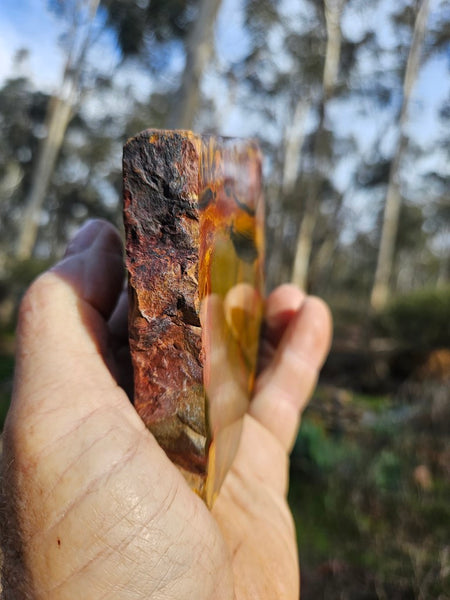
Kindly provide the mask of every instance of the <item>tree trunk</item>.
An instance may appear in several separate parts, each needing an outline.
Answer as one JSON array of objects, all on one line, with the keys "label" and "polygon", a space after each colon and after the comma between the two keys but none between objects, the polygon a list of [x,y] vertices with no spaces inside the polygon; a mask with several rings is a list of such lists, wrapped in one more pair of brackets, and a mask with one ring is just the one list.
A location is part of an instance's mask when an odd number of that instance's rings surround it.
[{"label": "tree trunk", "polygon": [[272,207],[276,215],[278,225],[272,228],[271,252],[267,256],[268,289],[271,289],[283,281],[290,278],[289,268],[285,264],[284,249],[285,231],[288,221],[292,221],[292,214],[284,209],[285,204],[290,202],[294,194],[300,167],[300,160],[305,134],[305,122],[311,103],[310,98],[301,94],[297,101],[292,117],[287,119],[283,139],[283,152],[281,168],[279,175],[280,183],[268,194],[268,198],[273,198]]},{"label": "tree trunk", "polygon": [[[51,98],[48,108],[47,117],[47,135],[40,145],[35,163],[29,192],[25,203],[25,207],[21,222],[21,228],[16,249],[16,259],[25,260],[31,257],[37,238],[41,213],[56,164],[73,111],[81,86],[80,82],[88,51],[93,41],[93,25],[98,8],[99,0],[83,0],[74,4],[69,13],[71,24],[69,34],[70,41],[64,70],[58,93]],[[83,22],[82,15],[87,10],[88,20]]]},{"label": "tree trunk", "polygon": [[284,156],[282,177],[281,192],[282,196],[288,196],[293,192],[298,178],[299,162],[305,136],[305,122],[311,103],[310,99],[301,97],[298,101],[294,111],[292,122],[287,124],[284,139]]},{"label": "tree trunk", "polygon": [[292,282],[305,290],[307,289],[307,282],[309,263],[313,242],[313,238],[317,217],[316,209],[309,209],[304,215],[301,224],[297,242],[295,259],[292,274]]},{"label": "tree trunk", "polygon": [[337,252],[339,245],[339,233],[341,229],[339,218],[342,208],[344,199],[344,195],[340,194],[336,202],[333,213],[329,217],[329,224],[328,231],[325,235],[325,238],[314,257],[309,269],[315,288],[320,290],[322,294],[326,293],[332,284],[333,279],[332,275],[337,256]]},{"label": "tree trunk", "polygon": [[389,296],[389,287],[393,264],[401,203],[400,178],[400,168],[404,151],[407,145],[407,140],[405,129],[412,90],[419,71],[421,52],[426,32],[430,4],[430,0],[422,0],[421,4],[416,17],[412,41],[406,65],[403,88],[403,99],[399,122],[399,138],[390,169],[388,185],[385,202],[380,244],[378,253],[377,264],[371,296],[371,305],[374,310],[381,310],[385,305]]},{"label": "tree trunk", "polygon": [[307,186],[304,213],[299,232],[292,274],[292,282],[306,290],[309,265],[319,208],[320,199],[319,195],[323,184],[323,166],[321,162],[321,148],[325,126],[326,104],[333,94],[336,86],[340,59],[342,40],[342,34],[340,26],[340,21],[346,0],[325,0],[324,4],[327,35],[327,42],[322,83],[322,96],[319,107],[319,121],[313,144],[313,160],[312,175]]},{"label": "tree trunk", "polygon": [[169,127],[179,129],[192,129],[200,101],[200,89],[202,76],[214,52],[214,27],[216,19],[222,0],[202,0],[199,9],[199,13],[187,41],[186,48],[186,63],[180,89],[176,97],[174,106],[169,119]]},{"label": "tree trunk", "polygon": [[48,133],[41,145],[34,170],[29,193],[27,198],[24,212],[21,221],[22,225],[16,251],[16,258],[22,261],[31,257],[36,242],[42,208],[44,204],[48,188],[72,113],[72,107],[69,102],[57,97],[52,97],[49,108]]},{"label": "tree trunk", "polygon": [[324,0],[325,13],[327,36],[327,42],[323,78],[323,86],[325,102],[333,95],[337,80],[339,68],[342,40],[342,35],[340,23],[344,6],[346,0]]}]

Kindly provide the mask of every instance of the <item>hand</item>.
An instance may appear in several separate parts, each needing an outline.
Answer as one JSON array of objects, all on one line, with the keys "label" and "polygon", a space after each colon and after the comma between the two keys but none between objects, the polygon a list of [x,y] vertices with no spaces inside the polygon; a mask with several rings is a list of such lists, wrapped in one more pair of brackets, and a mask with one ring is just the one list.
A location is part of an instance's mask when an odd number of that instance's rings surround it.
[{"label": "hand", "polygon": [[260,373],[249,412],[245,418],[239,451],[211,513],[190,489],[140,420],[125,392],[129,379],[129,362],[126,358],[126,296],[122,290],[123,270],[120,238],[111,226],[98,220],[85,225],[69,246],[65,259],[31,285],[21,305],[17,336],[17,359],[13,399],[4,432],[1,527],[4,556],[3,592],[5,599],[131,599],[298,600],[299,578],[294,526],[286,501],[288,477],[288,455],[296,435],[300,415],[313,388],[330,342],[330,315],[324,304],[285,284],[267,298]]}]

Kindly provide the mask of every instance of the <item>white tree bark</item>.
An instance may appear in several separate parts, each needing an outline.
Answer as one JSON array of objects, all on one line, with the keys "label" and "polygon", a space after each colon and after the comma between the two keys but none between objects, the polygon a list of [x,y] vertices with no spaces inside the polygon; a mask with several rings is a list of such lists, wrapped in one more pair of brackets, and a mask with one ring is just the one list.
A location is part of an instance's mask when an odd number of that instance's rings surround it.
[{"label": "white tree bark", "polygon": [[333,94],[337,82],[342,42],[342,34],[340,24],[342,13],[347,0],[324,0],[327,40],[322,83],[322,97],[319,108],[319,122],[315,136],[313,164],[313,174],[308,185],[304,215],[300,226],[292,274],[292,281],[306,291],[309,266],[320,201],[319,195],[323,177],[322,171],[324,166],[320,164],[320,146],[325,127],[326,104]]},{"label": "white tree bark", "polygon": [[28,259],[32,254],[38,233],[40,217],[56,162],[72,113],[72,107],[69,102],[53,96],[49,109],[48,132],[41,146],[34,169],[29,193],[27,197],[25,208],[21,220],[22,224],[16,250],[16,258],[20,260]]},{"label": "white tree bark", "polygon": [[200,87],[203,74],[214,53],[214,26],[222,0],[202,0],[199,7],[199,14],[188,38],[186,46],[186,63],[180,89],[177,95],[176,101],[169,119],[169,126],[178,129],[192,129],[200,102]]},{"label": "white tree bark", "polygon": [[333,94],[336,84],[338,75],[340,58],[342,41],[342,36],[340,23],[345,3],[345,0],[324,0],[326,26],[327,32],[327,40],[323,79],[323,86],[325,101]]},{"label": "white tree bark", "polygon": [[295,259],[292,274],[292,282],[305,290],[307,289],[307,283],[309,264],[313,240],[313,236],[317,217],[316,216],[316,211],[308,210],[304,215],[301,224],[297,242]]},{"label": "white tree bark", "polygon": [[400,169],[403,156],[407,143],[405,129],[411,97],[412,90],[417,78],[420,66],[421,53],[425,37],[431,0],[422,0],[416,16],[412,40],[407,61],[403,86],[403,98],[399,122],[399,138],[391,165],[384,208],[383,221],[375,275],[370,301],[373,309],[378,311],[384,307],[389,297],[389,287],[395,253],[395,248],[401,205]]},{"label": "white tree bark", "polygon": [[16,259],[25,260],[32,256],[38,233],[41,215],[51,180],[64,139],[80,91],[80,84],[82,71],[85,65],[86,55],[92,42],[92,27],[100,0],[83,0],[74,6],[74,11],[71,15],[71,28],[69,34],[70,42],[63,75],[58,93],[51,98],[47,111],[47,134],[40,144],[34,166],[30,188],[26,199],[24,211],[21,220],[21,227],[16,248]]},{"label": "white tree bark", "polygon": [[284,155],[281,190],[282,194],[286,196],[292,193],[298,178],[299,163],[305,136],[305,121],[310,108],[311,103],[309,98],[300,97],[297,102],[292,121],[286,127],[284,139]]}]

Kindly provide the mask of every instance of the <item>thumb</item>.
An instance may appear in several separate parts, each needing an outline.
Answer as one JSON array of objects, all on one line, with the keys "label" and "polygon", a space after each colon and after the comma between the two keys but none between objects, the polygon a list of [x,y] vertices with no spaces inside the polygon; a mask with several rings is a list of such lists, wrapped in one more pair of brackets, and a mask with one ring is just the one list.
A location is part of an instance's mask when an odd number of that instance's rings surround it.
[{"label": "thumb", "polygon": [[95,220],[87,223],[70,243],[64,259],[49,271],[40,276],[28,289],[21,304],[18,321],[15,383],[12,410],[27,411],[38,406],[46,411],[55,396],[48,391],[58,389],[61,398],[67,389],[86,389],[92,386],[113,386],[114,382],[105,366],[105,362],[108,358],[108,330],[106,321],[118,299],[123,279],[123,272],[121,242],[116,230],[106,222]]},{"label": "thumb", "polygon": [[[5,428],[5,441],[10,441],[23,457],[36,456],[56,440],[73,439],[72,433],[86,421],[92,424],[92,440],[97,434],[97,421],[104,424],[112,418],[132,426],[133,431],[145,431],[144,427],[122,389],[118,387],[107,366],[109,360],[107,320],[120,294],[123,278],[121,241],[115,229],[105,222],[96,220],[87,223],[71,243],[63,260],[33,283],[25,295],[20,308],[17,332],[16,367],[12,400]],[[90,443],[85,428],[80,428],[84,444]],[[99,419],[90,419],[91,415],[98,415]]]},{"label": "thumb", "polygon": [[[123,390],[118,387],[108,368],[108,319],[120,293],[123,275],[120,240],[112,227],[96,220],[84,228],[70,246],[64,260],[34,283],[23,300],[19,315],[17,365],[13,398],[5,429],[0,505],[0,536],[8,564],[5,589],[14,597],[69,598],[156,597],[162,589],[171,597],[212,597],[220,566],[225,563],[227,555],[214,522],[199,498],[189,490],[184,480],[146,429]],[[198,580],[190,573],[202,561],[205,565]],[[197,593],[199,579],[206,590],[203,596]]]}]

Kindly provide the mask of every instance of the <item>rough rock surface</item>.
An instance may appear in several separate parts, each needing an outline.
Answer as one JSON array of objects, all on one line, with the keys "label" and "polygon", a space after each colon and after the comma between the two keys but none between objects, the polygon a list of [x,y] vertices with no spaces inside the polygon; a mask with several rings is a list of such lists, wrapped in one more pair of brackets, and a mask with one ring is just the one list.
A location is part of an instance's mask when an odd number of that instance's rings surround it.
[{"label": "rough rock surface", "polygon": [[165,136],[147,130],[129,141],[124,148],[123,168],[124,174],[124,219],[126,235],[126,250],[130,300],[130,343],[134,369],[136,409],[172,460],[189,471],[204,475],[206,466],[207,433],[203,379],[198,287],[199,220],[198,197],[199,173],[199,148],[192,136],[166,132]]},{"label": "rough rock surface", "polygon": [[[264,247],[263,240],[263,204],[261,188],[261,157],[257,145],[252,142],[197,135],[190,132],[146,130],[129,141],[124,148],[124,220],[126,236],[126,260],[129,277],[130,312],[129,317],[130,345],[134,369],[134,400],[137,411],[168,455],[183,471],[189,482],[211,506],[238,448],[242,418],[247,409],[256,367],[259,330],[262,312]],[[202,332],[199,314],[205,327]]]}]

